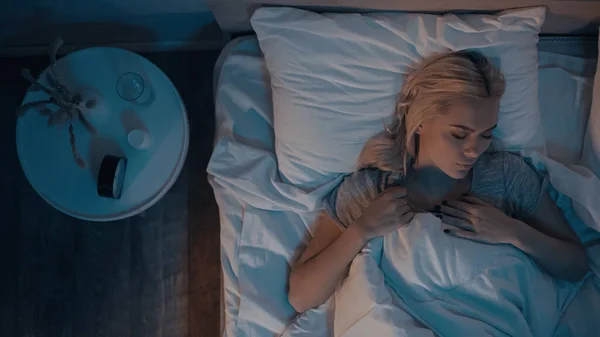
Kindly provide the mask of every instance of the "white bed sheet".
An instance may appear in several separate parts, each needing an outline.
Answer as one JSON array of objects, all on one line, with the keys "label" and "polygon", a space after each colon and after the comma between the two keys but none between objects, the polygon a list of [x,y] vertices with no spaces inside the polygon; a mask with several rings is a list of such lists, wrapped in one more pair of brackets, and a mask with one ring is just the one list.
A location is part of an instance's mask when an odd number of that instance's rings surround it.
[{"label": "white bed sheet", "polygon": [[[264,205],[250,205],[243,200],[250,199],[241,191],[211,176],[211,181],[220,210],[221,232],[221,250],[224,296],[223,336],[272,336],[283,330],[295,313],[286,299],[285,276],[289,267],[288,262],[294,255],[293,249],[305,238],[307,225],[311,222],[311,213],[306,214],[307,220],[303,221],[301,216],[294,212],[282,212],[262,210],[260,208],[275,209],[275,205],[264,199]],[[231,146],[227,155],[219,153],[217,158],[211,158],[211,164],[231,160],[233,164],[238,156],[244,156],[245,147],[264,151],[264,158],[258,158],[254,166],[245,168],[239,174],[242,179],[252,180],[246,173],[257,172],[258,166],[262,166],[264,176],[275,175],[274,167],[273,144],[272,113],[269,80],[256,39],[246,38],[229,43],[215,67],[216,125],[216,146]],[[269,245],[279,242],[287,243],[276,247]],[[278,239],[272,241],[269,235],[278,235]],[[262,181],[261,177],[255,177],[253,181]]]},{"label": "white bed sheet", "polygon": [[[278,182],[273,146],[272,112],[269,79],[256,39],[248,36],[231,42],[224,51],[215,68],[215,86],[217,131],[215,151],[208,168],[220,211],[224,298],[223,336],[274,336],[283,331],[293,318],[295,313],[287,301],[286,276],[289,269],[289,262],[294,260],[309,238],[310,226],[315,215],[316,201],[329,187],[307,193]],[[574,133],[582,137],[589,112],[590,98],[585,92],[587,78],[593,76],[588,60],[540,52],[540,85],[541,109],[546,129],[546,138],[552,141],[553,158],[574,164],[581,150],[580,139],[575,140],[567,135]],[[595,278],[590,278],[561,321],[555,336],[585,335],[585,325],[600,308],[600,287]],[[330,335],[331,322],[315,322],[309,336]],[[575,114],[579,117],[575,122],[565,119],[565,101],[576,102]],[[259,196],[252,188],[243,188],[259,182],[264,183]],[[560,84],[559,94],[542,95],[548,88],[557,89],[555,84]],[[570,90],[577,85],[580,90]]]}]

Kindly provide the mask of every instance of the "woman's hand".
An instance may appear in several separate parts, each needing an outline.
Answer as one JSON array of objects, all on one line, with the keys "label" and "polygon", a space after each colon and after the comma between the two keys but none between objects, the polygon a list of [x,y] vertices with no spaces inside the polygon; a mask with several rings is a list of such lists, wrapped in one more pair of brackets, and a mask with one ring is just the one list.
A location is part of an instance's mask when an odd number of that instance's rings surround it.
[{"label": "woman's hand", "polygon": [[463,201],[449,201],[440,207],[440,217],[443,223],[447,225],[443,227],[444,233],[454,236],[488,244],[513,244],[517,236],[518,228],[521,224],[493,206],[475,197],[463,197]]},{"label": "woman's hand", "polygon": [[399,187],[394,187],[386,190],[375,199],[367,208],[362,215],[353,225],[357,227],[365,239],[369,240],[375,237],[384,235],[392,231],[409,223],[414,216],[408,203],[406,189]]}]

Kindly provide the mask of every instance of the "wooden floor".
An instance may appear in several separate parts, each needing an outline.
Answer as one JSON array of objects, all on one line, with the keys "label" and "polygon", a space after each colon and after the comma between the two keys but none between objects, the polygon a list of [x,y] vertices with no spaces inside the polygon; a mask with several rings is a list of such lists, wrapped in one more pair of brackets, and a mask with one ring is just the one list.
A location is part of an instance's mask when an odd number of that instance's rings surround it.
[{"label": "wooden floor", "polygon": [[149,53],[145,56],[160,67],[172,80],[181,93],[189,114],[191,137],[186,165],[176,184],[160,202],[139,216],[111,223],[96,223],[77,220],[57,211],[43,201],[31,187],[22,173],[16,153],[14,107],[19,105],[27,87],[26,82],[20,78],[20,68],[29,67],[35,75],[47,65],[47,57],[0,58],[0,229],[0,336],[38,337],[151,336],[219,336],[220,267],[218,210],[206,178],[206,168],[212,148],[214,125],[212,94],[212,71],[218,52],[203,52]]}]

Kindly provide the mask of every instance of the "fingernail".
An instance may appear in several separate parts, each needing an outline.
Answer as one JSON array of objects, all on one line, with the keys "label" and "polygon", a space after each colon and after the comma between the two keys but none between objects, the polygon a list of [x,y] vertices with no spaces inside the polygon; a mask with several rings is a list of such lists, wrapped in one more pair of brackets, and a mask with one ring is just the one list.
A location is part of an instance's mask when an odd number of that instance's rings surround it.
[{"label": "fingernail", "polygon": [[446,206],[447,205],[447,201],[445,199],[443,202],[442,200],[442,205]]},{"label": "fingernail", "polygon": [[441,206],[439,205],[435,205],[433,209],[435,212],[439,212],[441,210]]},{"label": "fingernail", "polygon": [[443,232],[447,234],[451,232],[450,231],[449,229],[444,229]]}]

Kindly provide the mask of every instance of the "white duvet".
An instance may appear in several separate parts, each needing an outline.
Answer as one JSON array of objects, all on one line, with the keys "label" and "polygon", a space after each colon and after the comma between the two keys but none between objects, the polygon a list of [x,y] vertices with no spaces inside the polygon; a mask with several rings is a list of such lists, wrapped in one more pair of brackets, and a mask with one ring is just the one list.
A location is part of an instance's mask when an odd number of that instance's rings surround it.
[{"label": "white duvet", "polygon": [[[585,298],[576,295],[583,283],[573,284],[552,279],[524,254],[510,246],[490,246],[447,236],[440,232],[438,219],[428,214],[418,215],[410,225],[383,238],[374,240],[353,260],[348,276],[330,301],[297,317],[287,301],[286,283],[289,266],[298,256],[309,239],[307,232],[320,206],[320,200],[338,181],[308,192],[280,182],[272,146],[272,132],[269,106],[237,100],[233,102],[222,98],[217,100],[218,140],[208,168],[220,207],[223,224],[222,234],[231,239],[234,245],[224,247],[225,297],[227,304],[225,336],[272,336],[282,332],[282,336],[463,336],[467,335],[518,336],[567,336],[578,328],[571,325],[578,317],[565,321],[571,311],[577,314],[583,331],[594,337],[590,310],[599,310],[599,306],[586,298],[599,298],[596,277],[590,274],[583,286],[588,291]],[[598,238],[600,218],[600,183],[597,177],[581,166],[570,168],[536,153],[525,153],[537,167],[546,170],[555,189],[554,196],[575,231],[587,242]],[[598,275],[600,254],[592,247],[589,252],[593,270]],[[261,63],[243,54],[236,66],[253,64],[260,70]],[[265,96],[264,85],[244,87]],[[578,307],[563,314],[571,302],[577,303]],[[251,84],[258,78],[246,75],[243,80]],[[236,104],[238,109],[228,109],[227,104]],[[221,95],[232,94],[231,90],[226,90]],[[260,71],[253,70],[255,75],[262,76]],[[247,104],[248,109],[238,107]]]}]

